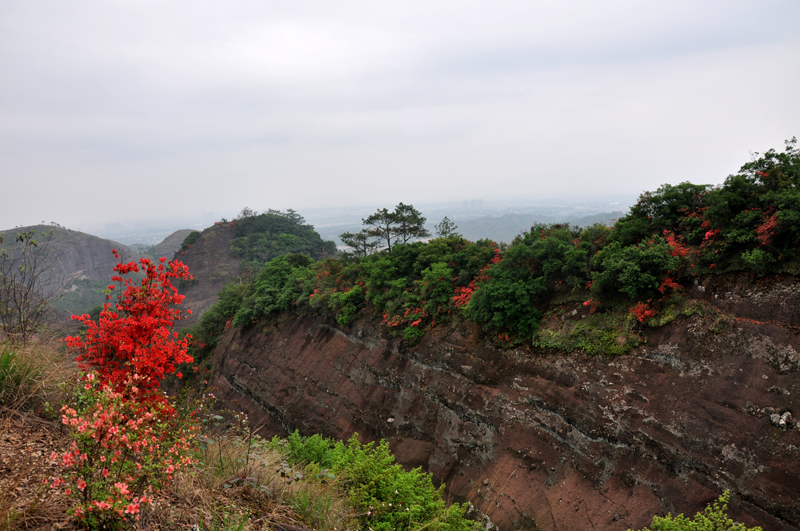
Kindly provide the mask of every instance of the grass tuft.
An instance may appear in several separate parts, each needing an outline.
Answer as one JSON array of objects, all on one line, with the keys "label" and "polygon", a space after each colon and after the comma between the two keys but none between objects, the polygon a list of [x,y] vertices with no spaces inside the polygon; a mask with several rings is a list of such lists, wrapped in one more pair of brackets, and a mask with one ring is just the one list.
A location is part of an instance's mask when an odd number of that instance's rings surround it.
[{"label": "grass tuft", "polygon": [[46,402],[56,400],[60,392],[59,385],[65,381],[71,372],[71,368],[51,345],[43,344],[30,344],[26,346],[13,346],[7,343],[0,345],[0,408],[11,411],[28,410],[35,410],[42,407]]}]

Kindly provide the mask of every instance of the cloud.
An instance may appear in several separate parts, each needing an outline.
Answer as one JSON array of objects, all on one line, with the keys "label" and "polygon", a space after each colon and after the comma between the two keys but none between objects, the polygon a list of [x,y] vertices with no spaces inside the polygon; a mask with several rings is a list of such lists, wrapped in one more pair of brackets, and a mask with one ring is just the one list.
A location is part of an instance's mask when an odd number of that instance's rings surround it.
[{"label": "cloud", "polygon": [[0,228],[52,219],[69,225],[207,211],[236,212],[241,206],[287,208],[372,200],[386,202],[581,193],[636,192],[667,182],[718,182],[747,160],[748,152],[780,147],[800,122],[798,58],[800,5],[793,1],[739,2],[479,2],[135,2],[121,1],[7,2],[0,16],[0,163],[2,170]]}]

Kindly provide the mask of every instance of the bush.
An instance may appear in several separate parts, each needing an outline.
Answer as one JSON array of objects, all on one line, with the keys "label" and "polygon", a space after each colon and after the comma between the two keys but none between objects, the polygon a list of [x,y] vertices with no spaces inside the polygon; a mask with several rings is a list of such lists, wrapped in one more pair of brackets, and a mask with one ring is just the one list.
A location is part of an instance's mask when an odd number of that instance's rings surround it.
[{"label": "bush", "polygon": [[247,328],[274,312],[286,311],[294,307],[304,292],[304,283],[313,276],[309,267],[314,261],[302,254],[280,256],[268,262],[250,286],[242,303],[233,320],[233,324],[238,327]]},{"label": "bush", "polygon": [[62,423],[69,428],[73,443],[66,452],[51,454],[50,460],[61,465],[65,474],[52,480],[51,488],[59,488],[75,501],[68,512],[90,529],[120,529],[125,516],[138,520],[141,506],[152,501],[152,489],[165,485],[179,468],[195,463],[190,455],[193,445],[193,433],[197,428],[194,422],[181,419],[172,407],[162,400],[141,402],[135,399],[140,391],[136,386],[143,380],[135,374],[124,382],[122,392],[117,392],[90,373],[83,376],[72,401],[61,408]]},{"label": "bush", "polygon": [[659,296],[658,290],[668,274],[680,267],[680,259],[676,256],[672,256],[672,249],[662,237],[654,237],[638,245],[624,247],[617,242],[613,242],[598,252],[593,261],[592,284],[591,288],[593,299],[612,298],[621,293],[633,301],[645,301]]},{"label": "bush", "polygon": [[185,251],[195,243],[198,241],[201,236],[201,233],[197,231],[192,231],[184,240],[181,245],[179,251]]},{"label": "bush", "polygon": [[[475,529],[475,523],[463,518],[465,506],[455,503],[448,508],[442,498],[444,485],[437,489],[433,485],[430,475],[422,472],[419,468],[407,471],[394,461],[387,442],[382,441],[376,446],[373,442],[362,446],[355,433],[346,444],[341,441],[335,442],[317,435],[303,438],[296,432],[289,436],[287,446],[290,457],[296,462],[326,468],[343,480],[343,484],[360,516],[363,528],[378,531],[405,530],[425,527],[442,531],[463,531]],[[279,439],[273,439],[273,445],[280,445]]]},{"label": "bush", "polygon": [[[701,513],[697,513],[694,518],[690,519],[681,514],[675,517],[669,515],[665,517],[653,516],[652,531],[762,531],[761,527],[748,528],[742,524],[737,524],[727,517],[726,512],[731,493],[726,490],[717,501],[710,505]],[[651,531],[649,527],[640,531]]]}]

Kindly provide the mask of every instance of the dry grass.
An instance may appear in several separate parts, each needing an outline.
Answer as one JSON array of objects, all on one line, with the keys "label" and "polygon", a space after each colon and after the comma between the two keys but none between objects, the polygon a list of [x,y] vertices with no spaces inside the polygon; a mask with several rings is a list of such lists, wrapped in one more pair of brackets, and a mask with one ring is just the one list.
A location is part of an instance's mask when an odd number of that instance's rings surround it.
[{"label": "dry grass", "polygon": [[[228,432],[203,437],[198,453],[199,464],[193,469],[184,471],[165,489],[155,494],[153,503],[144,507],[139,521],[127,521],[124,529],[139,530],[251,531],[269,529],[292,531],[310,528],[326,531],[357,529],[354,513],[346,498],[334,484],[324,484],[310,474],[290,468],[284,455],[259,437]],[[42,480],[55,478],[61,472],[47,457],[54,451],[63,452],[71,440],[58,423],[39,417],[47,401],[56,409],[63,399],[64,385],[75,372],[75,364],[67,361],[55,342],[41,342],[22,347],[0,344],[0,531],[67,529],[78,529],[66,512],[71,503],[63,495],[43,485]]]},{"label": "dry grass", "polygon": [[52,340],[13,346],[9,343],[0,343],[0,408],[7,414],[22,411],[38,410],[47,402],[56,403],[60,401],[61,386],[76,370],[74,362],[70,362],[65,355],[60,352],[58,343]]},{"label": "dry grass", "polygon": [[[294,531],[311,528],[325,531],[357,529],[352,508],[335,484],[324,484],[311,477],[297,478],[306,471],[296,471],[287,466],[283,453],[269,448],[267,441],[222,434],[205,440],[199,454],[200,463],[193,469],[179,474],[167,488],[155,493],[153,503],[143,507],[140,521],[128,521],[123,529],[163,531],[191,530],[202,531],[261,531],[267,529]],[[77,529],[66,512],[71,503],[63,495],[42,485],[42,479],[55,477],[61,471],[46,458],[53,451],[63,452],[71,439],[54,423],[24,412],[0,420],[0,531]]]},{"label": "dry grass", "polygon": [[353,529],[356,523],[353,511],[346,498],[333,484],[325,484],[289,467],[283,454],[269,447],[268,442],[256,437],[242,437],[223,434],[205,439],[199,453],[200,462],[193,473],[184,475],[170,486],[172,499],[184,501],[176,504],[154,504],[148,524],[152,526],[157,521],[181,521],[198,529],[219,530],[262,530],[280,523],[284,527],[304,528],[309,527],[322,531]]}]

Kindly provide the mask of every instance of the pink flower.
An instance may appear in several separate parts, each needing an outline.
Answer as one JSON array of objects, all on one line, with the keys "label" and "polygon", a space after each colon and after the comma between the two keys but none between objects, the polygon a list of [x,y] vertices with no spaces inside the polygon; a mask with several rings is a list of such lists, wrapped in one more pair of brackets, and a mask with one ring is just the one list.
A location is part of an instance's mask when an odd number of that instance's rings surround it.
[{"label": "pink flower", "polygon": [[82,479],[79,478],[77,482],[77,488],[82,491],[84,490],[86,486],[86,482]]},{"label": "pink flower", "polygon": [[126,508],[124,512],[127,514],[135,514],[139,512],[139,505],[138,503],[136,504],[129,504]]}]

